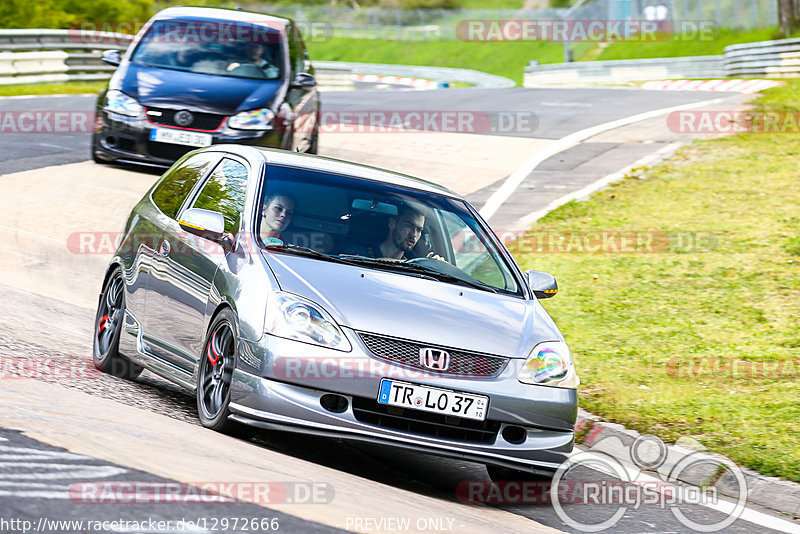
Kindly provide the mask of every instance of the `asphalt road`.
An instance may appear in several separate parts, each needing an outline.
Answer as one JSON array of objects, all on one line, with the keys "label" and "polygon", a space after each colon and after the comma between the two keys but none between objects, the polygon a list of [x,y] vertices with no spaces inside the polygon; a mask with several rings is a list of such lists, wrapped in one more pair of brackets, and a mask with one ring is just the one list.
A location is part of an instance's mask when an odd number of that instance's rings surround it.
[{"label": "asphalt road", "polygon": [[[513,132],[513,137],[556,139],[585,128],[652,109],[695,103],[715,96],[704,93],[670,93],[608,89],[569,89],[547,90],[512,89],[499,91],[465,90],[425,92],[386,92],[330,93],[323,96],[327,111],[472,111],[491,115],[492,125],[481,134],[508,137],[510,132],[500,127],[501,113],[528,114],[535,119],[535,127]],[[241,437],[262,448],[357,476],[361,479],[447,502],[459,502],[464,482],[488,482],[483,466],[361,444],[289,434],[257,432]],[[16,288],[0,285],[0,358],[77,358],[86,360],[89,356],[93,310],[31,294]],[[103,376],[87,381],[58,381],[59,385],[197,425],[194,398],[147,372],[133,383]],[[88,160],[89,142],[87,134],[2,134],[0,170],[2,174]],[[643,505],[637,509],[627,509],[613,532],[692,532],[667,506]],[[0,508],[2,517],[80,517],[82,508],[68,499],[32,500],[16,494],[3,499]],[[0,112],[40,110],[91,111],[94,97],[73,96],[69,97],[0,100]],[[539,171],[557,175],[628,143],[623,139],[580,149],[546,162]],[[512,513],[569,533],[582,531],[566,524],[550,504],[508,504],[498,506]],[[0,466],[0,489],[45,475],[47,465],[24,465],[4,461]],[[617,506],[568,504],[567,513],[578,522],[591,523],[615,513]],[[683,504],[679,510],[699,523],[711,524],[721,519],[721,513],[704,506]],[[7,431],[0,434],[9,445],[55,454],[53,448]],[[305,532],[331,529],[288,516],[280,516],[286,532]],[[728,532],[770,532],[756,520],[739,520],[724,531]],[[161,508],[141,510],[164,519],[177,517],[179,509],[161,504]],[[608,476],[598,471],[578,470],[573,476],[583,480],[605,480]],[[71,461],[105,468],[127,468],[80,457]],[[136,471],[136,480],[169,481]],[[247,510],[242,513],[263,518],[265,509]],[[138,510],[126,507],[121,513],[132,518]],[[490,185],[475,194],[487,196]],[[594,170],[594,179],[603,172],[602,168]],[[626,158],[618,157],[612,164],[618,165]],[[398,514],[402,514],[403,504],[397,503]],[[58,207],[53,206],[53,215],[58,217]],[[160,461],[154,450],[153,462]],[[112,481],[121,473],[107,477]],[[225,515],[217,509],[215,517]]]},{"label": "asphalt road", "polygon": [[[649,110],[698,102],[725,95],[696,92],[675,92],[620,89],[535,89],[514,88],[501,90],[463,89],[432,91],[378,91],[334,92],[322,94],[323,112],[433,112],[456,111],[474,114],[474,123],[480,127],[475,133],[512,137],[556,139],[585,128]],[[84,133],[15,133],[6,127],[1,133],[0,174],[89,160],[90,137]],[[74,95],[55,97],[16,98],[0,98],[0,114],[28,111],[57,112],[93,112],[95,95]],[[91,132],[91,119],[83,123]],[[492,121],[484,126],[484,116]]]}]

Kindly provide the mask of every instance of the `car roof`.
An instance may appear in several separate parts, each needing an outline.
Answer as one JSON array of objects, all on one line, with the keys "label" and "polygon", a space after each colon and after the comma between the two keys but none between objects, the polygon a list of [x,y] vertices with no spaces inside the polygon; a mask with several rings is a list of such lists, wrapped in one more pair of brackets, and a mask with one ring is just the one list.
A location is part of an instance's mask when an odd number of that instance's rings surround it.
[{"label": "car roof", "polygon": [[204,19],[217,21],[219,20],[245,23],[255,25],[263,26],[275,29],[281,28],[290,23],[290,19],[258,13],[244,11],[215,8],[197,7],[170,7],[160,11],[151,18],[151,21],[178,18]]},{"label": "car roof", "polygon": [[[462,199],[460,195],[449,189],[436,183],[412,176],[397,172],[329,157],[320,156],[269,148],[244,146],[236,146],[235,152],[245,156],[253,151],[257,152],[268,165],[279,165],[344,175],[361,179],[405,187],[455,198]],[[231,149],[236,145],[225,145],[225,149]]]}]

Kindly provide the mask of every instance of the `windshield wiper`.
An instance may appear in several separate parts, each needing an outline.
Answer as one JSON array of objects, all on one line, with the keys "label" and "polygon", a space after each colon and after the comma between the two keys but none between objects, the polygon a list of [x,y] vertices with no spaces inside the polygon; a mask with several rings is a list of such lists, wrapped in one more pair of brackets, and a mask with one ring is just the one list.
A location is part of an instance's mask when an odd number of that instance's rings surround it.
[{"label": "windshield wiper", "polygon": [[497,289],[479,282],[466,279],[415,263],[410,263],[406,261],[392,260],[373,258],[358,255],[346,256],[348,261],[372,265],[385,268],[396,271],[403,271],[409,274],[413,273],[430,279],[464,285],[478,289],[498,293]]},{"label": "windshield wiper", "polygon": [[[361,266],[365,263],[373,264],[374,261],[381,264],[376,266],[384,266],[391,267],[391,263],[398,263],[387,260],[380,260],[358,256],[338,256],[325,254],[317,251],[310,248],[291,244],[285,244],[269,243],[265,245],[266,249],[286,252],[294,254],[306,256],[322,260],[327,261],[355,266]],[[414,276],[422,277],[433,280],[437,280],[433,276],[414,272]],[[359,260],[367,260],[366,262],[358,261]]]},{"label": "windshield wiper", "polygon": [[294,254],[307,256],[326,261],[341,263],[351,264],[349,261],[342,259],[337,256],[328,255],[306,247],[290,244],[267,243],[263,246],[269,250],[289,252]]}]

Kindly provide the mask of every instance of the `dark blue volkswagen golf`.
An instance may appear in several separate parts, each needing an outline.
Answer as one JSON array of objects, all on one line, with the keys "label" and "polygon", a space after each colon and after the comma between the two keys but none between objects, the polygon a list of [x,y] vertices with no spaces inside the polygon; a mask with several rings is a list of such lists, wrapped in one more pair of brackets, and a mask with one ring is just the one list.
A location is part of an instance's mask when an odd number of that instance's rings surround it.
[{"label": "dark blue volkswagen golf", "polygon": [[168,166],[192,149],[220,143],[248,144],[316,153],[319,129],[318,120],[320,102],[313,70],[299,30],[291,20],[261,14],[221,9],[176,7],[163,10],[152,18],[139,33],[122,57],[117,50],[104,53],[104,62],[119,66],[106,87],[99,95],[96,106],[97,119],[93,136],[92,153],[94,161],[145,163]]}]

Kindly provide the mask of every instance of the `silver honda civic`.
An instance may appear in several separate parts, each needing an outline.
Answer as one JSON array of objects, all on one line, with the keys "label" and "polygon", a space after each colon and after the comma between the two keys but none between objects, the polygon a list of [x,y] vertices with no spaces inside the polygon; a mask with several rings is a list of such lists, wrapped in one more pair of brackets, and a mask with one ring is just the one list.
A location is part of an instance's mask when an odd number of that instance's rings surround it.
[{"label": "silver honda civic", "polygon": [[550,476],[573,448],[578,378],[565,339],[539,302],[558,292],[553,276],[533,270],[524,273],[472,206],[449,189],[409,176],[328,158],[255,147],[216,145],[186,155],[170,168],[132,210],[104,280],[95,322],[94,361],[97,368],[119,377],[135,379],[145,368],[195,392],[202,425],[223,432],[238,424],[371,442],[484,463],[493,478],[515,475]]}]

